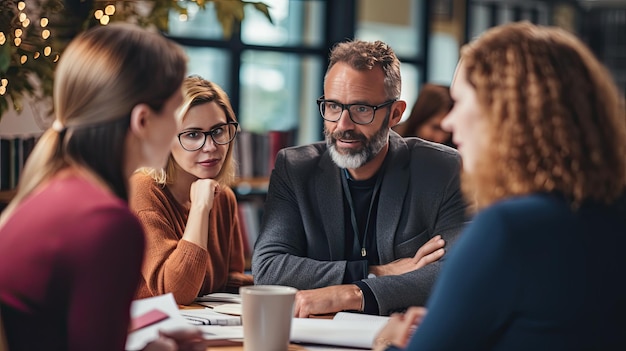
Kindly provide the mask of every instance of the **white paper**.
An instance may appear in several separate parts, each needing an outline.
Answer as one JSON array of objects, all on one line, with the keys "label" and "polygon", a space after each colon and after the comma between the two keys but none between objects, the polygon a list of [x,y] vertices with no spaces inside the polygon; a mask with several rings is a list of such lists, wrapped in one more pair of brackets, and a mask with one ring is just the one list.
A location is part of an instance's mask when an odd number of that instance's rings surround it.
[{"label": "white paper", "polygon": [[146,344],[158,338],[158,330],[173,330],[189,328],[195,328],[191,325],[181,315],[172,293],[161,295],[143,299],[135,300],[132,302],[130,310],[131,318],[139,316],[155,308],[161,310],[170,317],[159,322],[135,331],[129,334],[126,341],[125,349],[129,351],[142,350]]},{"label": "white paper", "polygon": [[294,318],[292,322],[291,337],[292,342],[352,347],[370,349],[374,339],[378,333],[388,321],[388,317],[372,316],[351,313],[350,315],[342,315],[338,318],[332,319],[324,319]]},{"label": "white paper", "polygon": [[218,340],[223,339],[236,340],[243,341],[243,326],[222,326],[205,325],[196,327],[203,332],[203,337],[208,340]]},{"label": "white paper", "polygon": [[195,302],[212,302],[233,303],[237,303],[241,304],[242,302],[240,294],[228,293],[210,293],[212,294],[207,294],[196,298]]},{"label": "white paper", "polygon": [[389,317],[376,315],[371,315],[359,313],[347,312],[339,312],[334,316],[333,320],[342,320],[371,321],[376,323],[380,323],[385,324],[389,319]]},{"label": "white paper", "polygon": [[223,326],[236,326],[241,325],[241,318],[238,316],[230,315],[222,313],[217,312],[209,308],[204,308],[202,309],[190,309],[180,310],[180,314],[192,324],[204,325]]}]

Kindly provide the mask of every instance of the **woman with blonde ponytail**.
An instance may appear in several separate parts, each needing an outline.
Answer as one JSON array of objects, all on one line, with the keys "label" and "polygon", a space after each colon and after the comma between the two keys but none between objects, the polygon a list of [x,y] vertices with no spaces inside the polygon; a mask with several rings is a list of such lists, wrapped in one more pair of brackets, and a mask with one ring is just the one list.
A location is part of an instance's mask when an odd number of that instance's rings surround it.
[{"label": "woman with blonde ponytail", "polygon": [[181,86],[186,70],[186,56],[181,48],[160,35],[129,25],[118,24],[87,30],[70,43],[59,62],[54,83],[55,122],[40,139],[27,162],[14,199],[5,210],[0,221],[0,307],[10,350],[123,350],[129,324],[129,307],[139,280],[144,247],[143,228],[127,206],[127,189],[129,176],[139,167],[163,167],[168,158],[170,142],[177,127],[175,112],[182,101]]}]

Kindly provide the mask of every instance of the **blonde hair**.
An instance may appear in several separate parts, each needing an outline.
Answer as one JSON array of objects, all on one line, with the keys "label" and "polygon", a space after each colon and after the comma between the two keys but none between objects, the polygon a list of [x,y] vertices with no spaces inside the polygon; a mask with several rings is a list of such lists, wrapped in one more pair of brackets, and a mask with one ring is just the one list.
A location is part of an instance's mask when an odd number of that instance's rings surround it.
[{"label": "blonde hair", "polygon": [[40,184],[53,176],[60,170],[69,166],[76,166],[92,173],[99,178],[121,198],[127,199],[127,180],[123,170],[125,141],[130,122],[130,113],[135,106],[144,103],[159,113],[165,102],[180,88],[186,69],[186,56],[181,47],[160,35],[129,24],[116,23],[105,27],[96,27],[80,34],[70,43],[62,55],[55,73],[54,92],[55,121],[52,128],[45,131],[33,150],[23,170],[16,196],[3,213],[1,223],[5,221],[18,204]]},{"label": "blonde hair", "polygon": [[[199,105],[212,102],[216,103],[222,109],[226,116],[227,122],[237,122],[237,120],[228,97],[221,87],[196,75],[185,78],[183,82],[182,88],[184,96],[184,101],[179,111],[178,117],[182,120],[184,120],[190,108]],[[236,163],[233,153],[236,137],[229,144],[224,163],[215,180],[222,185],[230,186],[235,181]],[[150,176],[160,185],[169,185],[175,182],[176,167],[178,167],[171,153],[165,169],[159,169],[143,168],[139,171]]]},{"label": "blonde hair", "polygon": [[574,208],[586,201],[612,203],[624,192],[626,185],[626,117],[623,99],[607,71],[586,46],[573,35],[561,29],[533,25],[525,21],[493,28],[461,50],[461,62],[466,69],[468,82],[475,88],[479,105],[490,129],[484,137],[488,146],[471,175],[464,175],[464,189],[469,198],[475,198],[479,209],[506,197],[536,192],[557,192],[566,197]]}]

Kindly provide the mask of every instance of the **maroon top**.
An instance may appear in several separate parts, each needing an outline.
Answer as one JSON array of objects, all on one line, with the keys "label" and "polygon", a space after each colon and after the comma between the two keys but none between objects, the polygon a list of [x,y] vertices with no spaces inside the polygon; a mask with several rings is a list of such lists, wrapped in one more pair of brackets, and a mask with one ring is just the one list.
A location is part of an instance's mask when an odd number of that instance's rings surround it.
[{"label": "maroon top", "polygon": [[0,305],[10,350],[76,350],[107,351],[124,349],[129,321],[129,307],[139,279],[144,247],[144,240],[142,227],[125,202],[83,178],[70,177],[51,181],[40,191],[24,200],[0,230]]}]

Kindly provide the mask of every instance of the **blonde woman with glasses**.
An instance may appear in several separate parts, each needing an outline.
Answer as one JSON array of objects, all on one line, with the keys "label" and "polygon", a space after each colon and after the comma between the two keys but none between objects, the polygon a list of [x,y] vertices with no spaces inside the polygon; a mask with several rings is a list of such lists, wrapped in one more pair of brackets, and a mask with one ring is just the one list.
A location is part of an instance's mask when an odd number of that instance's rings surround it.
[{"label": "blonde woman with glasses", "polygon": [[217,85],[196,76],[190,76],[183,82],[184,102],[180,111],[181,127],[171,141],[171,152],[165,170],[145,169],[133,176],[130,205],[141,221],[146,231],[146,255],[142,270],[143,277],[136,297],[146,297],[172,292],[178,304],[191,304],[196,297],[213,292],[236,292],[240,286],[252,284],[252,276],[244,274],[244,242],[238,218],[237,202],[234,193],[229,187],[234,179],[235,163],[233,156],[234,141],[239,126],[226,93]]}]

